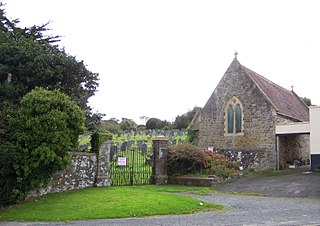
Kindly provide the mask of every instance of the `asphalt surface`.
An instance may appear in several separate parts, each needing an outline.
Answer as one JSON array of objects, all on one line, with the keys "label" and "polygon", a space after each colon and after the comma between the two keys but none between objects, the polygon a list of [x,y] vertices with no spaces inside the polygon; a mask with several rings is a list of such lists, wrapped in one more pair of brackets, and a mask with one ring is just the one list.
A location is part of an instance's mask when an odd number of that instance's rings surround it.
[{"label": "asphalt surface", "polygon": [[1,226],[14,226],[44,225],[53,226],[64,225],[97,226],[107,225],[114,226],[118,225],[122,226],[126,225],[139,226],[143,225],[162,226],[187,226],[204,225],[231,226],[244,225],[248,226],[259,225],[284,225],[288,226],[301,225],[320,225],[320,198],[319,194],[320,188],[320,173],[309,173],[306,169],[300,168],[299,169],[283,172],[276,175],[260,175],[257,177],[243,178],[219,185],[217,188],[223,191],[242,192],[259,193],[268,195],[268,197],[258,196],[235,195],[226,193],[213,193],[208,196],[202,196],[187,194],[180,194],[191,196],[205,202],[217,203],[226,206],[229,210],[222,212],[217,212],[209,211],[186,215],[164,216],[159,216],[147,218],[133,218],[66,222],[52,222],[48,223],[40,222],[0,222]]},{"label": "asphalt surface", "polygon": [[237,180],[232,180],[228,182],[219,184],[213,187],[214,189],[223,191],[251,193],[264,194],[268,196],[279,197],[311,198],[316,197],[320,198],[320,172],[313,172],[309,170],[311,166],[305,166],[294,169],[288,169],[280,171],[276,173],[259,174],[255,176],[247,177],[246,176]]}]

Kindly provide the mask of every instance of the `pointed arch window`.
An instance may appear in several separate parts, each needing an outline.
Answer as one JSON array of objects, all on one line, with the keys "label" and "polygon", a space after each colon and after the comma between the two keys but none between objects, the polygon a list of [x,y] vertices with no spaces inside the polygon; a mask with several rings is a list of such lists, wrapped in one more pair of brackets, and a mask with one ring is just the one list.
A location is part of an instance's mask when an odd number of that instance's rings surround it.
[{"label": "pointed arch window", "polygon": [[227,102],[226,115],[226,130],[227,134],[239,134],[243,133],[243,110],[242,105],[240,101],[237,97],[233,97]]},{"label": "pointed arch window", "polygon": [[233,127],[234,121],[233,123],[234,119],[234,113],[233,109],[231,105],[229,105],[228,110],[228,124],[227,129],[228,133],[233,133]]}]

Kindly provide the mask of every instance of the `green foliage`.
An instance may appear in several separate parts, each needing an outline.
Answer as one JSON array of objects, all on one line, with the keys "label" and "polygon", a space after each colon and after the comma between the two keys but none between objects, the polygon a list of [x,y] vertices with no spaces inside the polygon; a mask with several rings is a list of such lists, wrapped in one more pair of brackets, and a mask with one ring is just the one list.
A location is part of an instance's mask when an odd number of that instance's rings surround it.
[{"label": "green foliage", "polygon": [[311,101],[312,100],[306,97],[300,97],[300,98],[307,106],[311,106],[312,105]]},{"label": "green foliage", "polygon": [[183,129],[188,127],[190,121],[189,120],[187,115],[185,113],[184,115],[178,116],[177,116],[175,120],[174,125],[176,129]]},{"label": "green foliage", "polygon": [[205,153],[201,151],[201,149],[196,147],[196,146],[189,144],[179,144],[175,146],[171,146],[169,149],[168,156],[167,164],[168,162],[167,168],[168,166],[168,175],[183,175],[193,173],[198,173],[202,171],[206,168],[206,163],[207,165]]},{"label": "green foliage", "polygon": [[[0,110],[2,110],[3,102],[8,101],[18,105],[23,96],[36,87],[43,87],[50,90],[58,90],[66,94],[84,110],[87,110],[89,122],[91,118],[90,109],[87,105],[89,99],[96,91],[98,84],[98,74],[88,70],[83,62],[78,60],[73,56],[68,55],[63,49],[59,49],[57,45],[51,44],[58,41],[59,36],[50,36],[46,35],[48,24],[23,28],[19,28],[19,20],[11,20],[6,17],[3,7],[0,1]],[[9,73],[12,77],[8,82]]]},{"label": "green foliage", "polygon": [[107,140],[112,140],[112,136],[113,137],[111,133],[107,131],[99,130],[97,130],[92,133],[90,142],[91,144],[91,152],[98,153],[99,153],[100,148],[103,143]]},{"label": "green foliage", "polygon": [[69,97],[57,91],[48,91],[42,88],[36,88],[24,96],[17,111],[7,116],[7,129],[11,136],[7,141],[0,144],[1,157],[0,182],[0,187],[5,189],[0,189],[0,207],[24,198],[28,191],[32,190],[45,183],[51,178],[53,174],[65,168],[69,161],[68,151],[77,149],[78,145],[78,137],[84,130],[84,113]]},{"label": "green foliage", "polygon": [[170,123],[165,120],[166,121],[159,120],[161,119],[154,118],[150,118],[146,123],[146,129],[161,129],[168,128],[170,127]]},{"label": "green foliage", "polygon": [[196,131],[192,130],[193,129],[188,129],[187,134],[187,140],[191,143],[193,143],[197,137]]},{"label": "green foliage", "polygon": [[194,107],[193,110],[189,111],[186,113],[182,115],[178,115],[175,120],[174,124],[174,128],[179,129],[184,129],[188,128],[188,127],[194,116],[199,109],[202,109],[199,107]]},{"label": "green foliage", "polygon": [[108,120],[102,120],[101,123],[101,128],[112,133],[115,133],[120,132],[121,128],[120,130],[119,120],[115,118],[112,118]]},{"label": "green foliage", "polygon": [[187,144],[179,144],[175,146],[171,146],[169,149],[168,158],[168,175],[176,175],[199,174],[214,174],[220,177],[224,177],[230,174],[228,167],[230,161],[222,154],[217,153],[212,151],[202,150],[193,145],[185,143]]},{"label": "green foliage", "polygon": [[122,118],[122,121],[120,123],[120,129],[124,131],[125,130],[132,130],[136,129],[137,125],[132,119]]}]

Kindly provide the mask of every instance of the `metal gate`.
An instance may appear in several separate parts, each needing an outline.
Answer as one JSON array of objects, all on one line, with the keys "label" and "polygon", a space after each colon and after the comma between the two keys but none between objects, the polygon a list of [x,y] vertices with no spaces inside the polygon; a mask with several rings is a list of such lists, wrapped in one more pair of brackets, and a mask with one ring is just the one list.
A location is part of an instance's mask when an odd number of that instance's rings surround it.
[{"label": "metal gate", "polygon": [[126,148],[121,148],[121,149],[116,146],[111,146],[110,157],[110,169],[111,185],[115,186],[134,185],[143,185],[150,184],[151,177],[152,173],[152,147],[140,148],[136,147]]}]

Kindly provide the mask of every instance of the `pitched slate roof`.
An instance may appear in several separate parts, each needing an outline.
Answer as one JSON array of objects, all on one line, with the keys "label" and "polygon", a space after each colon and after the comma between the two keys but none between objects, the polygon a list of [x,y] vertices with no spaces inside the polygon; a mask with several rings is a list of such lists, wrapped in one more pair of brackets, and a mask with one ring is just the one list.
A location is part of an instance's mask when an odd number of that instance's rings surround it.
[{"label": "pitched slate roof", "polygon": [[250,77],[260,90],[267,98],[274,107],[276,109],[277,113],[291,118],[300,121],[309,121],[309,109],[301,99],[292,91],[290,91],[278,85],[267,79],[255,72],[241,65],[242,68],[246,74]]}]

